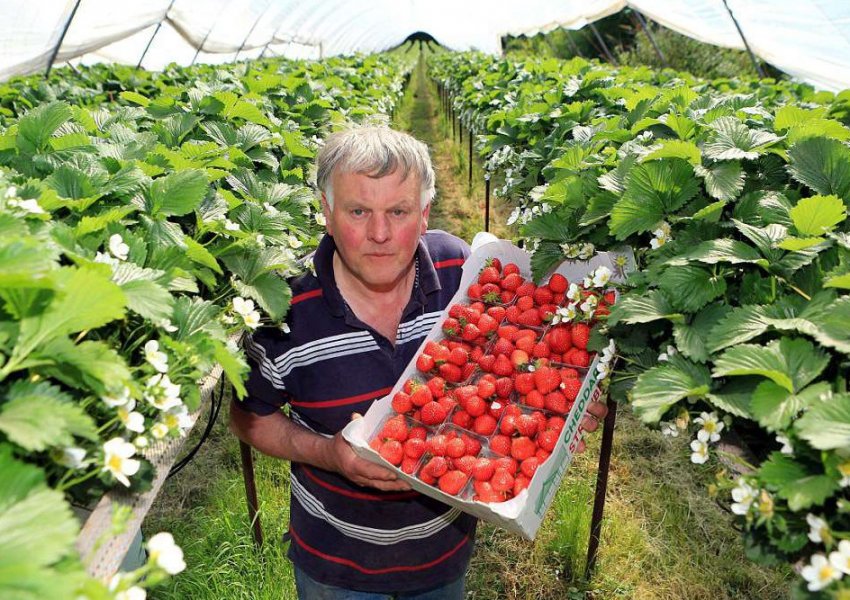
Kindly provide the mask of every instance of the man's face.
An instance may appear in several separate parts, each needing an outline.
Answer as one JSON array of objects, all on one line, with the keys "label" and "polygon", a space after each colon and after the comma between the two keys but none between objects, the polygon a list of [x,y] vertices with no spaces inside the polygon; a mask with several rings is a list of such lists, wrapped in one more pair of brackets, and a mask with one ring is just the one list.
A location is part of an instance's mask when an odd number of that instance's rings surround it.
[{"label": "man's face", "polygon": [[412,261],[421,235],[426,231],[430,205],[423,210],[420,207],[420,181],[412,175],[403,180],[400,172],[380,178],[372,178],[365,174],[351,173],[334,173],[331,179],[334,203],[332,211],[323,200],[328,231],[334,238],[343,267],[365,286],[375,291],[388,291],[400,284]]}]

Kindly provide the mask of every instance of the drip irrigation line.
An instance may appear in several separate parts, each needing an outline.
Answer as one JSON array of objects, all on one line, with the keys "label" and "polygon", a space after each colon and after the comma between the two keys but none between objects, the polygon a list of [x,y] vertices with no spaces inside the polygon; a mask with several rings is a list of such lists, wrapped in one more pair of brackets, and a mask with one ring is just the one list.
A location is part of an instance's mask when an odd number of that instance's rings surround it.
[{"label": "drip irrigation line", "polygon": [[181,470],[192,460],[199,450],[209,437],[213,427],[218,417],[223,401],[226,379],[225,375],[222,373],[219,382],[217,394],[211,394],[210,405],[208,420],[206,427],[201,437],[191,451],[171,468],[166,478],[170,478]]}]

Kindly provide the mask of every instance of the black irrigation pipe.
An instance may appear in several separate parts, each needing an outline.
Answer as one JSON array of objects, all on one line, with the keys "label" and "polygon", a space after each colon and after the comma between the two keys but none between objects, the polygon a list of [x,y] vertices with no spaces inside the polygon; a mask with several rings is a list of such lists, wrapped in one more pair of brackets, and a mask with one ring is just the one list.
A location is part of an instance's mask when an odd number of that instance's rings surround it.
[{"label": "black irrigation pipe", "polygon": [[50,74],[52,67],[67,33],[78,9],[82,0],[77,0],[64,26],[61,34],[56,44],[51,53],[44,76],[46,77]]},{"label": "black irrigation pipe", "polygon": [[171,1],[162,18],[158,23],[152,35],[144,49],[139,60],[137,64],[136,69],[140,69],[143,61],[153,42],[155,38],[159,32],[164,21],[168,18],[168,14],[173,6],[176,0],[171,0]]},{"label": "black irrigation pipe", "polygon": [[166,479],[175,475],[187,465],[194,457],[209,437],[219,414],[223,400],[226,381],[226,376],[222,373],[220,377],[218,388],[218,393],[211,393],[209,414],[206,427],[199,440],[193,448],[180,461],[173,465],[168,474]]},{"label": "black irrigation pipe", "polygon": [[723,0],[723,3],[739,34],[745,47],[754,66],[760,78],[764,78],[765,74],[753,52],[737,20],[733,14],[727,3],[727,0]]}]

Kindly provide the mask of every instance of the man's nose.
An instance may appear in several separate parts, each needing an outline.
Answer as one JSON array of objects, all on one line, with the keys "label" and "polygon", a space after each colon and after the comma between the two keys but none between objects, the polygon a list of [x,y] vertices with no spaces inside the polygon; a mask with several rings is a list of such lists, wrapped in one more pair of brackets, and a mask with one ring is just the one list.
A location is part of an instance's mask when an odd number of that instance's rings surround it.
[{"label": "man's nose", "polygon": [[383,243],[390,239],[390,224],[387,216],[376,212],[372,214],[369,220],[367,233],[370,240],[377,243]]}]

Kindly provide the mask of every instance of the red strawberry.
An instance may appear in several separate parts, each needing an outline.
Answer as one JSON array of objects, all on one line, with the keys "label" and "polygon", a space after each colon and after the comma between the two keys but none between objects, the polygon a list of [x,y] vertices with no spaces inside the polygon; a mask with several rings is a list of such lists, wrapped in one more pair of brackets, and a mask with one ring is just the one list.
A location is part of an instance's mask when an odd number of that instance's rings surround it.
[{"label": "red strawberry", "polygon": [[459,303],[455,303],[450,307],[449,312],[449,316],[458,320],[462,319],[466,320],[468,316],[469,307]]},{"label": "red strawberry", "polygon": [[409,430],[408,435],[408,439],[420,439],[425,441],[427,437],[427,430],[422,426],[414,426]]},{"label": "red strawberry", "polygon": [[497,421],[491,414],[484,414],[474,419],[472,426],[472,431],[478,434],[486,437],[492,435],[496,429]]},{"label": "red strawberry", "polygon": [[475,371],[475,363],[468,363],[462,367],[461,381],[465,381],[469,379]]},{"label": "red strawberry", "polygon": [[490,447],[493,452],[506,456],[510,454],[511,441],[509,436],[498,434],[491,438],[490,443]]},{"label": "red strawberry", "polygon": [[586,349],[590,333],[590,327],[584,323],[573,323],[571,333],[572,344],[579,349]]},{"label": "red strawberry", "polygon": [[495,318],[488,314],[483,314],[485,315],[481,315],[476,324],[478,328],[481,335],[485,335],[491,334],[496,331],[498,326],[498,322]]},{"label": "red strawberry", "polygon": [[529,357],[528,353],[522,350],[516,349],[511,354],[511,362],[518,370],[529,362]]},{"label": "red strawberry", "polygon": [[404,452],[407,457],[415,459],[420,458],[425,451],[426,445],[425,440],[418,438],[408,438],[404,443]]},{"label": "red strawberry", "polygon": [[527,405],[534,408],[544,408],[545,404],[544,396],[539,391],[535,389],[530,392],[524,397],[523,402]]},{"label": "red strawberry", "polygon": [[522,461],[533,456],[536,450],[536,445],[529,437],[521,436],[516,438],[512,439],[511,448],[511,456],[517,460]]},{"label": "red strawberry", "polygon": [[495,466],[492,460],[487,457],[478,457],[475,461],[472,473],[473,478],[479,481],[486,481],[491,479],[495,470]]},{"label": "red strawberry", "polygon": [[526,489],[530,483],[530,478],[526,476],[522,473],[521,473],[516,476],[512,492],[515,497],[520,494],[522,490]]},{"label": "red strawberry", "polygon": [[416,362],[416,366],[419,371],[426,373],[433,369],[435,365],[433,357],[425,353],[419,355]]},{"label": "red strawberry", "polygon": [[522,461],[520,465],[520,469],[523,474],[531,479],[539,466],[540,462],[536,456],[532,456]]},{"label": "red strawberry", "polygon": [[403,391],[398,391],[394,396],[391,403],[393,409],[398,413],[403,414],[409,412],[414,407],[410,396]]},{"label": "red strawberry", "polygon": [[539,425],[535,417],[530,414],[522,414],[516,418],[515,424],[516,428],[520,435],[532,438],[537,432]]},{"label": "red strawberry", "polygon": [[482,286],[482,294],[481,299],[486,303],[493,304],[501,301],[501,288],[496,283],[489,283]]},{"label": "red strawberry", "polygon": [[459,321],[454,318],[450,317],[445,319],[442,325],[442,330],[445,335],[450,336],[457,336],[460,334],[461,328]]},{"label": "red strawberry", "polygon": [[555,413],[564,415],[568,412],[571,404],[564,395],[564,394],[558,391],[554,391],[545,396],[545,408]]},{"label": "red strawberry", "polygon": [[477,395],[482,398],[488,398],[492,396],[496,393],[496,389],[495,378],[491,376],[484,376],[477,382]]},{"label": "red strawberry", "polygon": [[529,295],[530,296],[523,296],[519,298],[516,303],[517,308],[522,312],[530,310],[534,308],[534,301],[533,297]]},{"label": "red strawberry", "polygon": [[372,449],[379,454],[384,442],[378,437],[374,437],[369,443],[370,448]]},{"label": "red strawberry", "polygon": [[552,352],[562,354],[568,350],[572,345],[571,336],[568,329],[562,326],[556,326],[548,331],[544,339],[547,341]]},{"label": "red strawberry", "polygon": [[492,306],[486,309],[486,313],[494,319],[498,324],[504,319],[505,313],[505,307],[499,306]]},{"label": "red strawberry", "polygon": [[535,344],[532,352],[532,356],[536,358],[548,358],[550,354],[550,348],[549,344],[545,341],[541,341]]},{"label": "red strawberry", "polygon": [[461,434],[461,439],[463,440],[465,447],[465,452],[467,455],[476,456],[478,455],[481,449],[481,443],[475,438],[464,433],[465,434]]},{"label": "red strawberry", "polygon": [[[506,399],[501,399],[492,402],[489,407],[488,412],[494,419],[499,419],[504,412],[505,404],[499,400],[508,400]],[[509,379],[508,377],[504,379]]]},{"label": "red strawberry", "polygon": [[516,429],[516,416],[512,414],[503,414],[502,418],[499,424],[499,429],[502,435],[511,436],[515,433]]},{"label": "red strawberry", "polygon": [[512,273],[520,274],[520,270],[518,266],[514,263],[508,263],[504,265],[503,271],[503,275],[508,275]]},{"label": "red strawberry", "polygon": [[453,398],[445,396],[438,399],[437,402],[443,407],[447,414],[453,410],[457,406],[457,402]]},{"label": "red strawberry", "polygon": [[441,344],[436,344],[434,348],[429,353],[434,359],[436,365],[440,366],[439,365],[448,361],[450,351],[448,347]]},{"label": "red strawberry", "polygon": [[547,304],[538,308],[538,314],[542,322],[549,323],[554,317],[557,307],[555,304]]},{"label": "red strawberry", "polygon": [[502,265],[501,260],[497,257],[492,257],[485,263],[489,266],[491,266],[497,269],[497,271],[502,272]]},{"label": "red strawberry", "polygon": [[496,469],[501,469],[505,470],[512,475],[516,475],[519,465],[519,463],[513,458],[509,456],[503,456],[495,459],[494,461]]},{"label": "red strawberry", "polygon": [[467,401],[466,411],[473,417],[477,417],[482,415],[486,412],[487,408],[487,404],[478,396],[474,396]]},{"label": "red strawberry", "polygon": [[507,324],[509,325],[503,325],[498,328],[497,333],[498,337],[505,339],[509,341],[513,341],[514,336],[520,329],[515,325]]},{"label": "red strawberry", "polygon": [[536,304],[540,306],[552,303],[553,298],[553,294],[551,290],[548,285],[544,285],[537,288],[534,292],[532,296]]},{"label": "red strawberry", "polygon": [[541,325],[542,321],[538,312],[538,311],[532,308],[521,313],[517,320],[518,325],[535,327]]},{"label": "red strawberry", "polygon": [[468,361],[469,357],[469,353],[462,348],[456,347],[450,352],[449,361],[450,362],[456,365],[461,366],[465,365]]},{"label": "red strawberry", "polygon": [[517,392],[523,395],[525,395],[535,389],[535,385],[534,374],[529,372],[530,373],[519,373],[514,381],[514,386]]},{"label": "red strawberry", "polygon": [[603,297],[606,304],[610,305],[614,305],[616,300],[616,293],[613,291],[609,291],[605,293]]},{"label": "red strawberry", "polygon": [[458,438],[455,438],[450,440],[447,444],[446,449],[446,455],[452,458],[458,458],[465,455],[465,445],[462,439]]},{"label": "red strawberry", "polygon": [[516,293],[509,290],[503,290],[500,295],[500,299],[502,303],[506,305],[511,303],[515,299]]},{"label": "red strawberry", "polygon": [[496,389],[496,393],[499,397],[506,398],[510,395],[514,388],[514,384],[513,380],[509,377],[500,377],[495,381]]},{"label": "red strawberry", "polygon": [[482,312],[474,309],[470,307],[467,311],[466,321],[473,324],[477,324],[479,322]]},{"label": "red strawberry", "polygon": [[533,336],[529,337],[523,336],[517,339],[515,343],[516,348],[525,352],[529,355],[533,353],[535,342],[535,337]]},{"label": "red strawberry", "polygon": [[468,287],[467,291],[467,295],[470,299],[477,300],[481,299],[482,295],[482,287],[479,283],[474,283]]},{"label": "red strawberry", "polygon": [[492,266],[489,266],[482,269],[478,277],[478,283],[482,285],[482,286],[489,283],[496,284],[500,283],[501,279],[500,275],[499,270]]},{"label": "red strawberry", "polygon": [[518,306],[513,305],[506,308],[505,318],[508,322],[513,323],[517,322],[521,313],[521,311]]},{"label": "red strawberry", "polygon": [[472,426],[473,420],[471,416],[466,411],[461,409],[452,414],[451,421],[458,426],[463,428],[468,429]]},{"label": "red strawberry", "polygon": [[493,354],[485,354],[478,360],[478,364],[481,369],[486,372],[491,372],[495,362],[496,358]]},{"label": "red strawberry", "polygon": [[496,342],[493,347],[491,351],[492,355],[505,355],[509,356],[513,352],[515,348],[513,344],[508,340],[500,337]]},{"label": "red strawberry", "polygon": [[467,323],[463,328],[461,334],[462,339],[468,341],[472,341],[479,337],[480,331],[476,325],[472,323]]},{"label": "red strawberry", "polygon": [[433,395],[430,389],[426,386],[418,384],[411,393],[410,397],[414,406],[421,407],[433,400]]},{"label": "red strawberry", "polygon": [[467,477],[472,476],[473,471],[477,460],[476,457],[469,455],[465,455],[453,461],[453,466],[458,470],[464,473]]},{"label": "red strawberry", "polygon": [[424,405],[421,410],[421,414],[420,418],[423,423],[427,425],[436,425],[441,423],[447,418],[447,410],[437,402],[431,401]]},{"label": "red strawberry", "polygon": [[551,452],[547,451],[542,448],[538,448],[535,454],[536,458],[540,461],[540,464],[542,464],[547,460],[551,453]]},{"label": "red strawberry", "polygon": [[520,297],[529,296],[533,294],[536,287],[533,282],[525,282],[516,289],[516,295]]},{"label": "red strawberry", "polygon": [[438,371],[441,377],[443,377],[446,381],[454,383],[461,382],[463,375],[463,373],[460,367],[452,363],[444,363],[439,366]]},{"label": "red strawberry", "polygon": [[514,477],[507,471],[503,469],[497,469],[494,474],[490,482],[494,490],[498,492],[507,492],[513,490],[514,481]]},{"label": "red strawberry", "polygon": [[553,451],[557,442],[560,432],[550,429],[539,432],[536,441],[539,447],[549,452]]},{"label": "red strawberry", "polygon": [[427,387],[431,390],[433,397],[438,399],[445,396],[445,389],[446,381],[441,377],[436,376],[431,378],[430,378],[426,384]]},{"label": "red strawberry", "polygon": [[550,367],[544,366],[545,367],[540,367],[534,371],[534,377],[536,389],[544,395],[558,388],[561,383],[561,377],[557,370]]},{"label": "red strawberry", "polygon": [[568,378],[561,383],[562,392],[570,402],[574,402],[576,399],[582,386],[582,380],[575,378]]},{"label": "red strawberry", "polygon": [[486,503],[496,503],[503,502],[506,498],[504,493],[495,491],[489,481],[475,481],[474,483],[475,493],[474,500]]},{"label": "red strawberry", "polygon": [[556,293],[563,293],[567,290],[569,283],[567,279],[562,275],[558,273],[554,273],[550,278],[548,285],[552,292]]},{"label": "red strawberry", "polygon": [[387,420],[378,436],[385,440],[392,439],[403,442],[408,438],[408,430],[404,418],[400,416],[396,417],[393,417]]},{"label": "red strawberry", "polygon": [[502,289],[515,292],[523,283],[522,277],[517,273],[512,273],[507,275],[502,279],[501,284]]},{"label": "red strawberry", "polygon": [[590,358],[587,351],[575,348],[571,351],[569,363],[579,367],[585,368],[589,366],[590,362]]},{"label": "red strawberry", "polygon": [[426,441],[426,447],[427,451],[436,456],[445,456],[448,439],[443,433],[434,435]]},{"label": "red strawberry", "polygon": [[405,456],[402,460],[400,468],[404,473],[411,475],[413,474],[419,462],[418,458],[416,459]]},{"label": "red strawberry", "polygon": [[386,441],[381,448],[379,453],[382,457],[393,465],[400,465],[404,457],[404,454],[402,444],[397,440],[392,439]]},{"label": "red strawberry", "polygon": [[435,478],[438,478],[445,474],[448,470],[448,462],[443,456],[434,456],[423,466],[422,471]]},{"label": "red strawberry", "polygon": [[494,363],[492,372],[499,376],[508,376],[514,373],[514,368],[509,358],[503,354],[499,354]]}]

